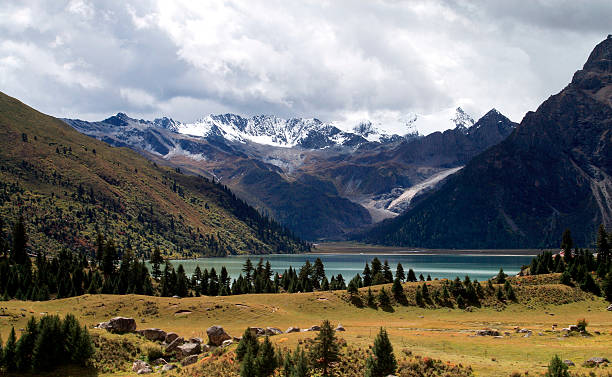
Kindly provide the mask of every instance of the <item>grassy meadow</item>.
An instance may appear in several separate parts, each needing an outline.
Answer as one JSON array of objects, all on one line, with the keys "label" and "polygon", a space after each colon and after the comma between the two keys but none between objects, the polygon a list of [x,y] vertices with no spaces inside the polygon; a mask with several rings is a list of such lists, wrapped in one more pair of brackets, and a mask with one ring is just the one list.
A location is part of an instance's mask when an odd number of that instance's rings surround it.
[{"label": "grassy meadow", "polygon": [[[219,297],[168,298],[131,295],[88,295],[44,302],[5,301],[0,304],[0,333],[5,340],[11,327],[24,328],[28,317],[73,312],[80,321],[89,327],[115,316],[136,317],[139,329],[153,327],[175,332],[184,337],[200,337],[206,340],[206,328],[212,325],[222,325],[232,336],[241,336],[246,326],[277,327],[284,330],[291,326],[307,328],[328,318],[334,324],[341,323],[347,331],[339,334],[349,345],[367,348],[371,344],[380,326],[386,327],[397,354],[408,350],[415,354],[472,367],[476,376],[509,376],[513,371],[535,375],[542,373],[553,355],[572,360],[576,365],[570,371],[606,375],[612,368],[585,368],[580,365],[594,355],[612,359],[612,312],[606,311],[607,304],[604,300],[574,288],[557,284],[557,275],[512,278],[518,302],[505,304],[484,300],[481,308],[466,310],[454,308],[422,308],[409,301],[419,283],[404,283],[404,290],[409,298],[407,306],[395,305],[388,311],[353,305],[346,291],[287,294],[266,294]],[[100,369],[100,375],[130,375],[131,360],[138,358],[150,343],[135,335],[113,335],[97,329],[90,329],[98,345],[103,344],[117,354],[114,364]],[[281,348],[294,349],[298,341],[314,337],[317,333],[303,332],[275,336],[270,339]],[[587,330],[594,336],[584,337],[578,335],[563,337],[561,332],[552,332],[553,325],[560,329],[576,322],[585,317],[589,323]],[[475,336],[475,330],[494,328],[511,334],[502,338]],[[515,332],[515,326],[532,330],[531,338]],[[69,369],[56,372],[62,375],[81,375],[82,371]],[[428,282],[434,290],[439,281]],[[368,288],[359,292],[364,297]],[[195,368],[198,364],[183,369]]]}]

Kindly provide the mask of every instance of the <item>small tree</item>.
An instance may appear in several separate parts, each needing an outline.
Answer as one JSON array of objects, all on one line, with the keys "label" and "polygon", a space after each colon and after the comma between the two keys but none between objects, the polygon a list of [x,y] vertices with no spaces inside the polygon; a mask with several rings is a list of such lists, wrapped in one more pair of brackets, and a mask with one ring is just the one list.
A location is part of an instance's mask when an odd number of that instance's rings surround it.
[{"label": "small tree", "polygon": [[560,283],[568,286],[572,286],[573,285],[571,277],[571,275],[568,270],[564,270],[560,278]]},{"label": "small tree", "polygon": [[500,270],[496,277],[496,282],[499,284],[504,284],[506,281],[506,277],[508,276],[504,273],[503,268],[500,268]]},{"label": "small tree", "polygon": [[304,351],[300,349],[299,344],[296,349],[295,354],[293,361],[293,367],[291,372],[290,377],[307,377],[309,369],[308,366],[308,361]]},{"label": "small tree", "polygon": [[580,332],[581,331],[586,332],[586,328],[588,325],[588,321],[584,318],[577,320],[577,326]]},{"label": "small tree", "polygon": [[259,346],[259,342],[257,341],[256,337],[248,327],[244,332],[236,350],[236,359],[241,362],[246,355],[249,347],[255,355],[258,353]]},{"label": "small tree", "polygon": [[405,273],[403,267],[401,263],[398,263],[396,269],[396,278],[398,278],[402,283],[406,278]]},{"label": "small tree", "polygon": [[547,374],[546,372],[546,377],[571,377],[568,371],[568,367],[556,354],[549,364]]},{"label": "small tree", "polygon": [[383,308],[386,308],[391,306],[390,298],[383,286],[379,292],[378,297],[379,306]]},{"label": "small tree", "polygon": [[271,376],[274,372],[277,366],[277,359],[275,353],[274,348],[271,343],[268,336],[266,336],[263,343],[260,345],[256,360],[255,361],[255,367],[258,373],[258,377],[266,377]]},{"label": "small tree", "polygon": [[368,287],[367,299],[366,299],[368,307],[375,307],[375,301],[374,296],[371,290],[372,289]]},{"label": "small tree", "polygon": [[366,366],[366,371],[365,375],[368,377],[383,377],[394,374],[397,368],[397,362],[393,352],[393,348],[387,334],[386,330],[381,327],[379,332],[374,342],[373,350],[373,357],[372,355],[367,359]]},{"label": "small tree", "polygon": [[335,332],[328,320],[324,320],[321,326],[321,330],[315,339],[315,342],[310,351],[309,357],[313,366],[317,369],[321,369],[324,376],[330,376],[329,371],[330,364],[339,360],[339,349],[338,344],[336,341]]},{"label": "small tree", "polygon": [[164,263],[164,259],[161,254],[160,249],[156,246],[151,256],[150,262],[152,267],[152,275],[155,279],[159,279],[161,275],[161,271],[160,266]]},{"label": "small tree", "polygon": [[509,281],[506,281],[504,286],[504,290],[507,298],[512,301],[514,301],[516,300],[516,296],[514,291]]},{"label": "small tree", "polygon": [[393,284],[392,289],[392,293],[397,302],[401,302],[405,300],[405,296],[403,288],[399,278],[397,277],[396,277]]},{"label": "small tree", "polygon": [[414,269],[409,269],[407,277],[407,280],[410,282],[416,282],[417,280],[416,276],[413,270]]},{"label": "small tree", "polygon": [[240,370],[240,377],[257,377],[257,371],[255,363],[256,357],[253,353],[252,349],[248,348],[243,358]]},{"label": "small tree", "polygon": [[17,367],[16,360],[16,336],[15,331],[13,326],[6,344],[4,348],[3,359],[3,363],[5,367],[7,372],[12,372],[16,371]]},{"label": "small tree", "polygon": [[570,229],[566,229],[563,234],[562,237],[561,248],[566,254],[571,253],[571,249],[573,248],[573,241],[571,235]]}]

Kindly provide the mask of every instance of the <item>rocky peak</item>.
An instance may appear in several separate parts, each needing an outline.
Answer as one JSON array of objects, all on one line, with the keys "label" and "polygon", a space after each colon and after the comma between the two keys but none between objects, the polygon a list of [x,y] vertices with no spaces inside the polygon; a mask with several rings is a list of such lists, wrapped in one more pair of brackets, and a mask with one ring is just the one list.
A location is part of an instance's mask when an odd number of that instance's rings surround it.
[{"label": "rocky peak", "polygon": [[475,122],[473,118],[469,115],[459,106],[456,110],[455,116],[450,120],[456,125],[456,129],[466,132],[469,128],[473,126]]}]

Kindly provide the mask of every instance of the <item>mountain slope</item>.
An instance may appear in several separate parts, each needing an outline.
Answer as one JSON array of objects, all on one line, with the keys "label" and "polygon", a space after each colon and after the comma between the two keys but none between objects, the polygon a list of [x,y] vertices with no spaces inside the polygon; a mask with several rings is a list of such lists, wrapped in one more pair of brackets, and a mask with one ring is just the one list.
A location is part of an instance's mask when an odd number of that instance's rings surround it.
[{"label": "mountain slope", "polygon": [[40,113],[0,92],[0,215],[7,221],[14,221],[19,214],[25,217],[33,248],[37,250],[57,251],[63,246],[86,253],[92,252],[97,231],[113,238],[120,248],[133,248],[138,255],[144,255],[157,246],[167,253],[177,255],[220,255],[246,253],[297,252],[307,250],[308,246],[295,238],[282,227],[266,218],[237,198],[225,187],[200,177],[182,174],[176,169],[161,168],[129,149],[113,147],[77,132],[62,121]]},{"label": "mountain slope", "polygon": [[576,72],[570,84],[559,93],[549,98],[534,112],[529,112],[514,133],[501,143],[473,159],[463,170],[450,178],[446,184],[405,214],[374,229],[361,238],[367,241],[386,244],[446,248],[497,248],[556,247],[564,228],[570,228],[574,239],[578,245],[590,245],[594,243],[596,227],[602,222],[610,229],[612,221],[612,35],[593,50],[582,70]]}]

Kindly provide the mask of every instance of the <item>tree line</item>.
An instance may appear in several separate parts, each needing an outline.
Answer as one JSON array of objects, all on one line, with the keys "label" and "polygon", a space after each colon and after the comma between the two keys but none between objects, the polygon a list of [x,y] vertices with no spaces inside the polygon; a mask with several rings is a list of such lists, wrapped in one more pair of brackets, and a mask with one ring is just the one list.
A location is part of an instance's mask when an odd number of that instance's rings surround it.
[{"label": "tree line", "polygon": [[612,302],[612,256],[611,251],[612,233],[608,234],[602,224],[597,231],[596,255],[589,250],[575,246],[569,228],[564,231],[561,241],[561,252],[557,254],[547,251],[535,257],[529,266],[529,273],[535,275],[553,273],[561,273],[560,282],[566,285],[578,286],[583,290],[599,296],[603,295],[608,301]]}]

